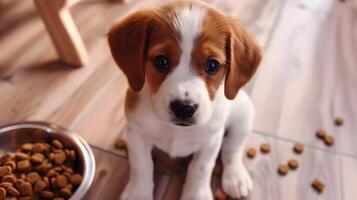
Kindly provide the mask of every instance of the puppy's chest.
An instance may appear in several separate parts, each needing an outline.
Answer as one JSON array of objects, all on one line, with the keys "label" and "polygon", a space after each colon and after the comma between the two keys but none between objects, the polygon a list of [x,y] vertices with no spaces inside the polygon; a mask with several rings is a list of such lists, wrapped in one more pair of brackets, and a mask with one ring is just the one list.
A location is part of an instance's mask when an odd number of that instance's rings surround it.
[{"label": "puppy's chest", "polygon": [[187,156],[193,153],[198,151],[204,145],[210,142],[215,135],[208,132],[203,133],[198,131],[197,132],[189,131],[184,132],[172,130],[164,129],[160,131],[160,135],[152,134],[147,135],[147,139],[156,147],[162,150],[168,154],[172,157],[178,157]]}]

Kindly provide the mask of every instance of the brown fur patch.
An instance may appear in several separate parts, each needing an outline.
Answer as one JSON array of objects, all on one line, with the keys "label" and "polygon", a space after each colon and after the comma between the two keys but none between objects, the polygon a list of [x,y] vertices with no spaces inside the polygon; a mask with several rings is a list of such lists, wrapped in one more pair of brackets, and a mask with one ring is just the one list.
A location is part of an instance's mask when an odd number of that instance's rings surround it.
[{"label": "brown fur patch", "polygon": [[130,86],[132,90],[136,91],[140,91],[144,85],[145,77],[145,70],[143,65],[143,61],[145,57],[145,45],[147,38],[148,26],[152,18],[152,12],[146,10],[138,11],[130,15],[113,26],[108,33],[108,40],[111,52],[113,57],[115,61],[127,77]]},{"label": "brown fur patch", "polygon": [[[156,93],[167,76],[178,64],[182,51],[179,44],[181,37],[179,31],[175,29],[172,19],[176,17],[177,11],[184,7],[192,7],[192,5],[199,5],[207,10],[207,15],[203,25],[201,34],[195,41],[195,48],[192,53],[192,64],[194,69],[205,82],[210,98],[214,98],[217,90],[225,76],[225,94],[228,99],[233,99],[236,95],[240,87],[250,80],[257,68],[261,58],[261,50],[252,37],[237,23],[222,14],[206,4],[193,1],[178,1],[180,2],[171,3],[156,9],[139,11],[127,17],[112,28],[108,34],[108,38],[112,54],[115,60],[127,77],[132,90],[136,92],[141,90],[146,80],[152,93]],[[170,66],[170,71],[163,73],[158,71],[154,65],[154,58],[159,55],[164,55],[169,58]],[[214,75],[208,75],[205,71],[205,64],[210,59],[215,59],[219,61],[220,65],[219,71]],[[131,108],[131,103],[128,103],[128,108]]]},{"label": "brown fur patch", "polygon": [[132,112],[135,108],[139,101],[139,97],[140,98],[138,93],[133,91],[130,89],[128,89],[126,94],[125,105],[125,112]]},{"label": "brown fur patch", "polygon": [[[249,81],[254,74],[262,57],[260,48],[252,36],[242,28],[238,22],[224,15],[212,8],[207,7],[207,15],[206,19],[203,23],[202,32],[195,42],[195,48],[192,54],[192,60],[195,69],[205,82],[210,98],[213,99],[217,89],[226,74],[225,83],[225,96],[229,99],[233,99],[241,87]],[[220,70],[214,75],[208,75],[205,71],[205,64],[211,57],[220,62]]]},{"label": "brown fur patch", "polygon": [[164,55],[169,58],[171,70],[177,65],[181,52],[179,45],[180,36],[174,28],[170,18],[174,17],[168,9],[174,9],[169,6],[165,6],[157,9],[148,9],[135,12],[114,25],[110,30],[108,34],[108,38],[110,49],[114,59],[126,76],[130,86],[133,91],[137,92],[141,90],[144,84],[146,77],[153,92],[156,92],[167,74],[160,72],[156,70],[153,62],[155,57],[159,55]]},{"label": "brown fur patch", "polygon": [[[201,77],[204,81],[206,85],[210,99],[212,100],[215,96],[217,90],[220,84],[221,84],[226,73],[227,64],[226,47],[226,41],[227,35],[230,29],[226,19],[224,16],[211,9],[208,9],[206,20],[203,23],[202,31],[198,38],[196,39],[195,43],[195,47],[192,53],[192,61],[194,69]],[[217,73],[213,75],[206,74],[205,67],[206,62],[211,59],[215,59],[220,63],[220,67]]]},{"label": "brown fur patch", "polygon": [[[150,35],[148,39],[147,48],[148,49],[147,53],[147,57],[145,61],[146,75],[147,80],[150,88],[153,93],[156,93],[160,87],[162,82],[163,82],[168,74],[178,65],[181,53],[181,50],[179,46],[179,35],[174,31],[172,26],[164,19],[165,15],[161,15],[157,17],[156,22],[152,23],[150,27]],[[155,56],[163,55],[167,56],[169,60],[170,68],[168,72],[164,73],[157,70],[154,64]]]},{"label": "brown fur patch", "polygon": [[228,39],[228,43],[227,54],[229,66],[227,69],[227,73],[225,81],[225,96],[229,99],[234,99],[238,92],[240,88],[246,84],[252,77],[255,73],[257,69],[262,58],[262,51],[260,47],[253,37],[246,31],[243,28],[238,21],[230,20],[231,26],[231,32]]}]

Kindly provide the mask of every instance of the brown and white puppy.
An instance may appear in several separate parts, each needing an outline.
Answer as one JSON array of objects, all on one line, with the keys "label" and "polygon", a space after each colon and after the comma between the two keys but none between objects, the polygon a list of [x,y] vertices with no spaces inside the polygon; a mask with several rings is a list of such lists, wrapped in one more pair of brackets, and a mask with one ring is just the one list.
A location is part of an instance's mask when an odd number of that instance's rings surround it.
[{"label": "brown and white puppy", "polygon": [[213,199],[210,183],[212,171],[218,154],[221,148],[223,165],[222,186],[224,191],[231,197],[238,197],[247,196],[252,187],[252,181],[242,161],[243,149],[243,144],[247,136],[252,130],[254,114],[254,108],[249,98],[243,90],[238,91],[254,74],[261,59],[261,50],[254,40],[241,26],[238,22],[224,15],[206,3],[195,1],[175,1],[157,8],[141,10],[130,15],[113,26],[109,32],[108,37],[111,52],[116,62],[127,77],[130,87],[127,92],[126,103],[126,115],[128,123],[127,133],[130,167],[130,180],[121,196],[121,200],[153,200],[153,162],[151,156],[151,151],[154,146],[166,152],[173,157],[186,156],[194,153],[193,159],[190,163],[181,199],[204,200]]}]

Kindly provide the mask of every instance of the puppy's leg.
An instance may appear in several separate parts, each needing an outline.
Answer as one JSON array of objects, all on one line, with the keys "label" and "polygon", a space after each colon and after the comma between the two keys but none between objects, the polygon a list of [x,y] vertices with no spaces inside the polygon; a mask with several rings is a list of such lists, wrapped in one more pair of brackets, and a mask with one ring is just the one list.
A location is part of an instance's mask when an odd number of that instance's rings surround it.
[{"label": "puppy's leg", "polygon": [[130,168],[129,180],[126,186],[124,191],[121,195],[121,200],[153,200],[153,190],[154,186],[153,179],[153,163],[151,155],[152,145],[148,144],[141,135],[130,131],[127,134],[127,138],[129,158]]},{"label": "puppy's leg", "polygon": [[182,195],[181,200],[213,200],[213,197],[210,185],[212,173],[219,150],[220,149],[223,135],[223,129],[221,133],[217,134],[217,138],[214,138],[211,144],[207,144],[207,146],[203,147],[199,152],[195,153],[191,162],[189,166],[186,178],[186,182],[185,182]]},{"label": "puppy's leg", "polygon": [[223,166],[222,181],[222,187],[225,192],[231,197],[236,198],[246,197],[252,189],[253,185],[252,180],[249,174],[242,161],[244,153],[244,143],[249,133],[251,133],[253,128],[254,112],[254,108],[249,99],[245,99],[244,103],[241,102],[233,109],[235,113],[230,116],[230,124],[228,124],[228,131],[226,136],[224,139],[221,152],[221,157]]}]

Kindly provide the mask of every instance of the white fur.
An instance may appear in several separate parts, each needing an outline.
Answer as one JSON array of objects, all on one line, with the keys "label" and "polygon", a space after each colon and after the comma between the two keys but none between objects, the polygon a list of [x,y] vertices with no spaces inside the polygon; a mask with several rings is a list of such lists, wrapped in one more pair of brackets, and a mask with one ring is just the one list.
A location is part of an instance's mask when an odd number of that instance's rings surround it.
[{"label": "white fur", "polygon": [[[129,151],[130,171],[130,180],[121,197],[122,200],[153,200],[153,165],[150,152],[154,145],[173,157],[184,156],[195,154],[189,166],[188,172],[181,199],[186,200],[212,200],[213,196],[210,187],[211,176],[215,161],[223,142],[222,153],[223,168],[222,187],[233,198],[247,196],[252,187],[252,181],[242,162],[243,144],[246,137],[251,131],[254,115],[254,108],[249,98],[244,91],[240,91],[234,101],[228,101],[224,95],[224,84],[220,85],[213,100],[210,100],[205,84],[201,78],[191,70],[191,55],[194,39],[200,32],[205,13],[204,9],[197,7],[182,9],[174,20],[176,27],[181,33],[181,45],[182,53],[179,64],[173,72],[168,75],[156,94],[152,95],[146,82],[140,94],[140,99],[134,111],[127,114],[128,124],[127,139]],[[199,104],[198,110],[195,114],[198,124],[188,127],[177,126],[170,122],[169,109],[169,102],[175,98],[192,100]],[[223,139],[224,131],[228,129],[229,133],[224,141]],[[187,91],[188,96],[184,95]]]},{"label": "white fur", "polygon": [[[176,11],[176,17],[172,19],[173,23],[180,34],[181,38],[180,46],[182,50],[182,53],[179,64],[171,74],[166,78],[158,92],[152,97],[152,100],[155,112],[165,121],[169,121],[168,108],[169,103],[174,99],[189,99],[199,104],[198,110],[196,114],[197,124],[202,124],[208,121],[212,114],[212,106],[208,96],[208,92],[205,88],[205,84],[202,79],[192,72],[191,59],[191,54],[193,50],[195,40],[202,30],[202,23],[207,12],[202,8],[198,7],[193,7],[192,9],[186,8]],[[184,97],[186,92],[189,97]]]}]

